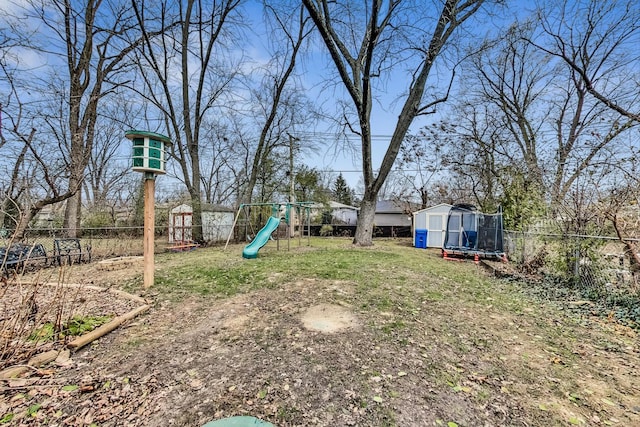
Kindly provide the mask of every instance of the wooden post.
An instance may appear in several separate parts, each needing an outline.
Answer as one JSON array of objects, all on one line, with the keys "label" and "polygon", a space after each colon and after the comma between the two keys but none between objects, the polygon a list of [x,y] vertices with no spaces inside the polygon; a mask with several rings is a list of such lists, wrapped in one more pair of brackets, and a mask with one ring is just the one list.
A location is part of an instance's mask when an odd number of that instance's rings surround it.
[{"label": "wooden post", "polygon": [[299,232],[298,234],[299,240],[298,245],[300,248],[301,244],[301,240],[302,236],[304,233],[304,228],[302,224],[302,213],[300,207],[301,206],[296,206],[296,211],[298,223],[298,228]]},{"label": "wooden post", "polygon": [[155,214],[154,210],[155,198],[155,175],[149,172],[145,172],[144,177],[144,234],[143,238],[144,266],[144,288],[147,289],[153,285],[154,281],[154,244],[155,222]]},{"label": "wooden post", "polygon": [[166,136],[153,132],[134,130],[128,130],[124,136],[133,142],[133,171],[144,172],[144,229],[143,236],[144,270],[143,285],[146,290],[154,284],[154,250],[155,216],[154,210],[155,198],[155,180],[156,174],[166,174],[166,162],[168,158],[168,149],[172,144],[170,139]]},{"label": "wooden post", "polygon": [[288,207],[289,211],[289,234],[290,238],[295,237],[295,210],[294,206],[295,202],[294,171],[294,164],[293,160],[294,148],[294,141],[299,141],[299,138],[295,138],[289,134],[290,154],[289,160],[290,174],[289,179],[290,177],[289,203]]},{"label": "wooden post", "polygon": [[235,227],[241,211],[242,210],[244,205],[242,204],[241,204],[235,217],[229,234],[224,248],[226,250],[227,248],[232,235],[235,229]]}]

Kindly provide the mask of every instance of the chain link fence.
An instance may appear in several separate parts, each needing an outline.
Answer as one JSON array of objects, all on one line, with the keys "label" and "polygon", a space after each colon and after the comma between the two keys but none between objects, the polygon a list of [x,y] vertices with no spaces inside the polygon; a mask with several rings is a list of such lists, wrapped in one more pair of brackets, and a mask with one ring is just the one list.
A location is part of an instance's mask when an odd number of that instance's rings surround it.
[{"label": "chain link fence", "polygon": [[580,285],[592,287],[603,286],[626,288],[630,290],[637,290],[637,278],[635,274],[635,270],[625,246],[615,237],[599,236],[568,235],[505,231],[505,246],[511,261],[516,263],[519,268],[532,273],[536,270],[544,274],[564,277],[567,281]]},{"label": "chain link fence", "polygon": [[[114,257],[133,256],[143,255],[143,227],[104,227],[102,228],[84,228],[79,231],[77,238],[68,238],[67,230],[60,228],[31,228],[27,230],[23,239],[15,241],[8,235],[0,235],[0,260],[2,271],[5,275],[11,271],[19,272],[60,265],[91,262]],[[156,227],[155,253],[164,252],[169,248],[168,231],[166,227]]]},{"label": "chain link fence", "polygon": [[546,291],[551,298],[561,295],[565,300],[568,293],[575,300],[573,304],[583,304],[600,313],[627,320],[632,327],[640,327],[640,275],[627,246],[614,237],[591,235],[576,235],[545,232],[538,230],[525,232],[508,231],[504,233],[506,250],[516,270],[521,274],[534,275],[544,283]]}]

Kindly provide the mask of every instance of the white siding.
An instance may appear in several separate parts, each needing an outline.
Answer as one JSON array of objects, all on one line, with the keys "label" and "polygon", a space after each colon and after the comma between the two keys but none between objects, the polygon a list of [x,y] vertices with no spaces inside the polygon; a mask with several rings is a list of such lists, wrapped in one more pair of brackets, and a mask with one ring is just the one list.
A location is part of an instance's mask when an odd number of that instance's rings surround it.
[{"label": "white siding", "polygon": [[445,237],[447,220],[449,212],[452,206],[448,204],[440,204],[413,213],[413,241],[415,246],[416,232],[418,230],[427,230],[427,247],[441,248],[443,246]]},{"label": "white siding", "polygon": [[[221,241],[227,239],[232,227],[235,213],[231,212],[205,211],[202,212],[203,230],[203,238],[207,241]],[[192,207],[186,204],[182,204],[172,209],[169,216],[169,243],[192,240]]]}]

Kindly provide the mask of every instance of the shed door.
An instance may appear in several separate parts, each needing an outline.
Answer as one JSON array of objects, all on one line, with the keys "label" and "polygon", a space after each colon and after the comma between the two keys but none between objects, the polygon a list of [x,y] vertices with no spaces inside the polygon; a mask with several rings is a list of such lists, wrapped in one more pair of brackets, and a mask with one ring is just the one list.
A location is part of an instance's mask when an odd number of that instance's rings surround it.
[{"label": "shed door", "polygon": [[188,241],[192,240],[192,212],[185,212],[183,213],[175,213],[173,216],[172,233],[173,231],[173,240],[169,241],[180,242]]},{"label": "shed door", "polygon": [[428,215],[428,220],[427,247],[436,247],[440,248],[443,246],[444,238],[444,232],[445,234],[443,217],[440,213],[436,215]]}]

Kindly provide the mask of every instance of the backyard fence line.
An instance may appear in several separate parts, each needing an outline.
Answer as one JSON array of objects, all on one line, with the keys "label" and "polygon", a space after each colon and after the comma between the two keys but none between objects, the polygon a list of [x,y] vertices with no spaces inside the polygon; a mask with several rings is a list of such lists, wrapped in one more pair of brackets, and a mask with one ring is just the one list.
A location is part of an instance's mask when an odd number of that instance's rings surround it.
[{"label": "backyard fence line", "polygon": [[[584,295],[605,301],[631,299],[636,305],[640,304],[640,279],[636,272],[627,248],[618,238],[610,236],[574,234],[567,234],[552,232],[505,231],[504,236],[505,247],[510,260],[514,261],[521,270],[545,276],[555,277],[558,287],[567,286],[581,290]],[[640,238],[627,239],[633,241],[640,241]]]},{"label": "backyard fence line", "polygon": [[[519,234],[531,236],[551,237],[560,238],[574,238],[595,239],[606,240],[619,241],[619,238],[615,236],[595,235],[589,235],[577,234],[565,233],[567,234],[559,233],[536,232],[530,231],[524,231],[504,230],[504,233],[513,234]],[[625,241],[640,242],[640,238],[625,238]]]}]

